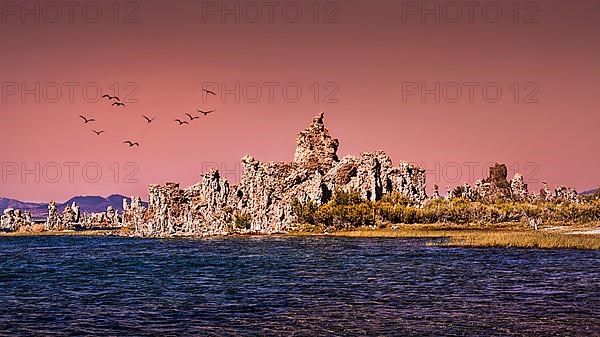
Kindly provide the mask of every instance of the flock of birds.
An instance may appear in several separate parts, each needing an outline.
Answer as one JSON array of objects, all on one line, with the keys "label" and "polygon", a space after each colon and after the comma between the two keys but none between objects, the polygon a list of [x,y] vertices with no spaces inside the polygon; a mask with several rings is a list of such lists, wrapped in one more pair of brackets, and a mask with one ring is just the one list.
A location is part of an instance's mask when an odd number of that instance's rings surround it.
[{"label": "flock of birds", "polygon": [[[119,97],[106,94],[101,97],[106,99],[110,102],[115,101],[110,105],[118,108],[127,106],[120,100]],[[188,118],[178,119],[173,120],[178,123],[179,126],[188,125],[196,119],[200,119],[200,116],[195,116],[189,113],[184,113]],[[89,118],[83,115],[79,115],[85,125],[97,121],[93,118]],[[130,140],[127,140],[122,143],[130,146],[128,147],[140,146],[139,142],[135,142]],[[216,111],[217,110],[210,110],[206,111],[197,109],[197,112],[206,116]],[[141,116],[146,120],[147,124],[151,124],[157,117],[149,117],[145,115]],[[202,89],[206,94],[216,96],[215,92],[206,89]],[[98,131],[94,129],[91,130],[98,136],[99,136],[105,132],[105,130]]]}]

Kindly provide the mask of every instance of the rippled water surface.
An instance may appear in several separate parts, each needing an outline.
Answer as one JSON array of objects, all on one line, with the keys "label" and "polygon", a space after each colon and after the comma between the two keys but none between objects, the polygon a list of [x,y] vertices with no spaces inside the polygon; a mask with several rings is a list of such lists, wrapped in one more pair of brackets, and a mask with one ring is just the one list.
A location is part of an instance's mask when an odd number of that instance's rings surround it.
[{"label": "rippled water surface", "polygon": [[427,246],[427,240],[413,239],[288,238],[243,238],[188,240],[152,240],[105,237],[0,237],[0,334],[9,336],[24,335],[197,335],[205,336],[272,335],[290,336],[463,335],[482,336],[600,336],[600,251],[442,248]]}]

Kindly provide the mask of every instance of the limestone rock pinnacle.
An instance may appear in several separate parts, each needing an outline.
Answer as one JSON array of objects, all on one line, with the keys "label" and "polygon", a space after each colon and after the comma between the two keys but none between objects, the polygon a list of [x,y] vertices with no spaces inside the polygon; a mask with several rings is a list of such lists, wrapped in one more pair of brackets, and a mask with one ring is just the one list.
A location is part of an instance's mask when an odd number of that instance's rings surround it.
[{"label": "limestone rock pinnacle", "polygon": [[332,167],[333,163],[338,162],[337,150],[339,145],[338,140],[331,137],[328,130],[324,124],[324,113],[321,113],[314,117],[312,124],[307,128],[299,133],[296,141],[297,145],[294,158],[294,162],[305,166],[311,169],[319,169],[325,171]]}]

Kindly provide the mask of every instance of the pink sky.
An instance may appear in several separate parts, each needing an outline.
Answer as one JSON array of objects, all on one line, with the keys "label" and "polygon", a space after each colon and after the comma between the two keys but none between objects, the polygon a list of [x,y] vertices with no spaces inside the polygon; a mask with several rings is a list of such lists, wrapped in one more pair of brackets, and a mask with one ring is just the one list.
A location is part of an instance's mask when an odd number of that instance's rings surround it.
[{"label": "pink sky", "polygon": [[[556,0],[535,2],[540,8],[520,8],[520,22],[531,12],[538,23],[517,23],[509,5],[501,1],[502,15],[498,23],[488,23],[477,9],[472,23],[464,16],[458,23],[434,22],[434,18],[411,15],[403,21],[403,1],[344,1],[331,8],[320,2],[318,24],[309,2],[297,2],[303,11],[298,23],[288,23],[277,8],[270,24],[266,10],[257,24],[242,15],[238,24],[230,14],[223,23],[218,14],[203,17],[208,1],[139,1],[139,11],[121,4],[119,22],[130,12],[137,23],[114,23],[115,13],[105,4],[99,23],[88,23],[76,7],[72,24],[65,8],[60,22],[51,24],[43,13],[39,24],[32,15],[23,19],[3,9],[1,43],[2,95],[0,121],[0,152],[2,156],[0,196],[34,201],[63,200],[75,195],[106,195],[114,193],[146,196],[147,184],[174,181],[186,186],[199,180],[204,169],[219,166],[232,181],[240,158],[248,153],[262,161],[291,161],[297,132],[310,123],[312,116],[323,110],[332,135],[340,140],[340,156],[382,149],[397,163],[400,159],[426,165],[430,187],[437,182],[442,189],[481,178],[486,163],[506,162],[512,170],[523,172],[532,189],[539,189],[540,181],[571,186],[581,191],[600,185],[596,167],[600,166],[598,128],[599,123],[600,53],[600,2],[593,0],[570,2]],[[88,102],[82,91],[83,84],[99,84],[105,93],[115,93],[109,88],[116,82],[122,99],[135,88],[125,86],[132,81],[139,90],[125,108],[115,108],[105,101]],[[419,94],[402,98],[408,82],[429,86],[459,83],[464,96],[455,103],[448,102],[456,92],[451,88],[438,104],[430,94],[423,103]],[[237,103],[232,95],[203,98],[201,88],[209,82],[223,83],[229,88],[248,88]],[[179,128],[173,120],[197,109],[217,109],[215,113]],[[486,82],[501,87],[502,95],[497,103],[488,103],[479,91]],[[40,102],[35,102],[35,94],[12,93],[12,82],[33,89],[40,83]],[[280,89],[288,83],[292,97],[294,85],[303,89],[298,103],[288,102]],[[464,82],[479,82],[471,103]],[[71,103],[65,82],[79,82]],[[278,82],[272,103],[265,82]],[[53,81],[61,87],[62,97],[53,103]],[[255,91],[250,83],[259,83],[263,96],[254,103]],[[140,142],[141,148],[130,148],[121,143],[128,139]],[[79,114],[95,118],[97,122],[83,125]],[[533,97],[538,103],[524,103],[528,94],[540,89]],[[518,104],[511,86],[516,82],[520,85]],[[313,83],[319,83],[320,94],[315,103]],[[325,96],[336,89],[335,102],[328,102]],[[140,115],[158,117],[150,126]],[[322,23],[330,12],[338,23]],[[107,130],[102,136],[95,136],[90,129]],[[69,181],[69,163],[73,163],[73,181]],[[93,182],[97,167],[103,175]],[[83,167],[88,166],[87,181],[83,176]],[[130,181],[125,175],[137,170]],[[93,98],[93,85],[88,93]]]}]

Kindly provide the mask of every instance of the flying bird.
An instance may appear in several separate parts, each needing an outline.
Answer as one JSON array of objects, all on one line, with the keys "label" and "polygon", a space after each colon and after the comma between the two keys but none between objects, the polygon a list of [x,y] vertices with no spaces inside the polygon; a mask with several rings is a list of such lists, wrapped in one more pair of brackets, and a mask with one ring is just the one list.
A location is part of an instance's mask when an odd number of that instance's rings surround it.
[{"label": "flying bird", "polygon": [[146,120],[148,124],[155,120],[157,118],[150,118],[144,115],[141,116]]},{"label": "flying bird", "polygon": [[195,116],[190,115],[192,114],[187,113],[185,114],[189,117],[190,121],[193,121],[194,119],[198,119],[201,117]]},{"label": "flying bird", "polygon": [[125,144],[129,144],[130,147],[137,146],[138,146],[139,148],[140,144],[136,142],[133,142],[128,140],[123,142]]},{"label": "flying bird", "polygon": [[86,124],[90,122],[94,122],[96,120],[92,118],[89,119],[81,115],[78,116],[83,119],[84,123]]},{"label": "flying bird", "polygon": [[203,89],[204,92],[208,94],[216,96],[216,93],[213,91],[205,89]]},{"label": "flying bird", "polygon": [[99,136],[101,134],[105,132],[104,130],[99,131],[93,130],[92,130],[95,134]]},{"label": "flying bird", "polygon": [[106,94],[101,97],[106,98],[110,101],[114,99],[118,101],[120,101],[119,97],[115,96],[111,96],[107,94]]},{"label": "flying bird", "polygon": [[204,116],[205,116],[215,111],[215,110],[206,111],[198,110],[197,110],[198,112],[204,114]]},{"label": "flying bird", "polygon": [[125,103],[121,102],[115,102],[111,105],[114,106],[120,107],[119,106],[125,107]]},{"label": "flying bird", "polygon": [[174,120],[180,124],[178,125],[188,124],[188,125],[190,124],[186,121],[182,121],[179,119]]}]

